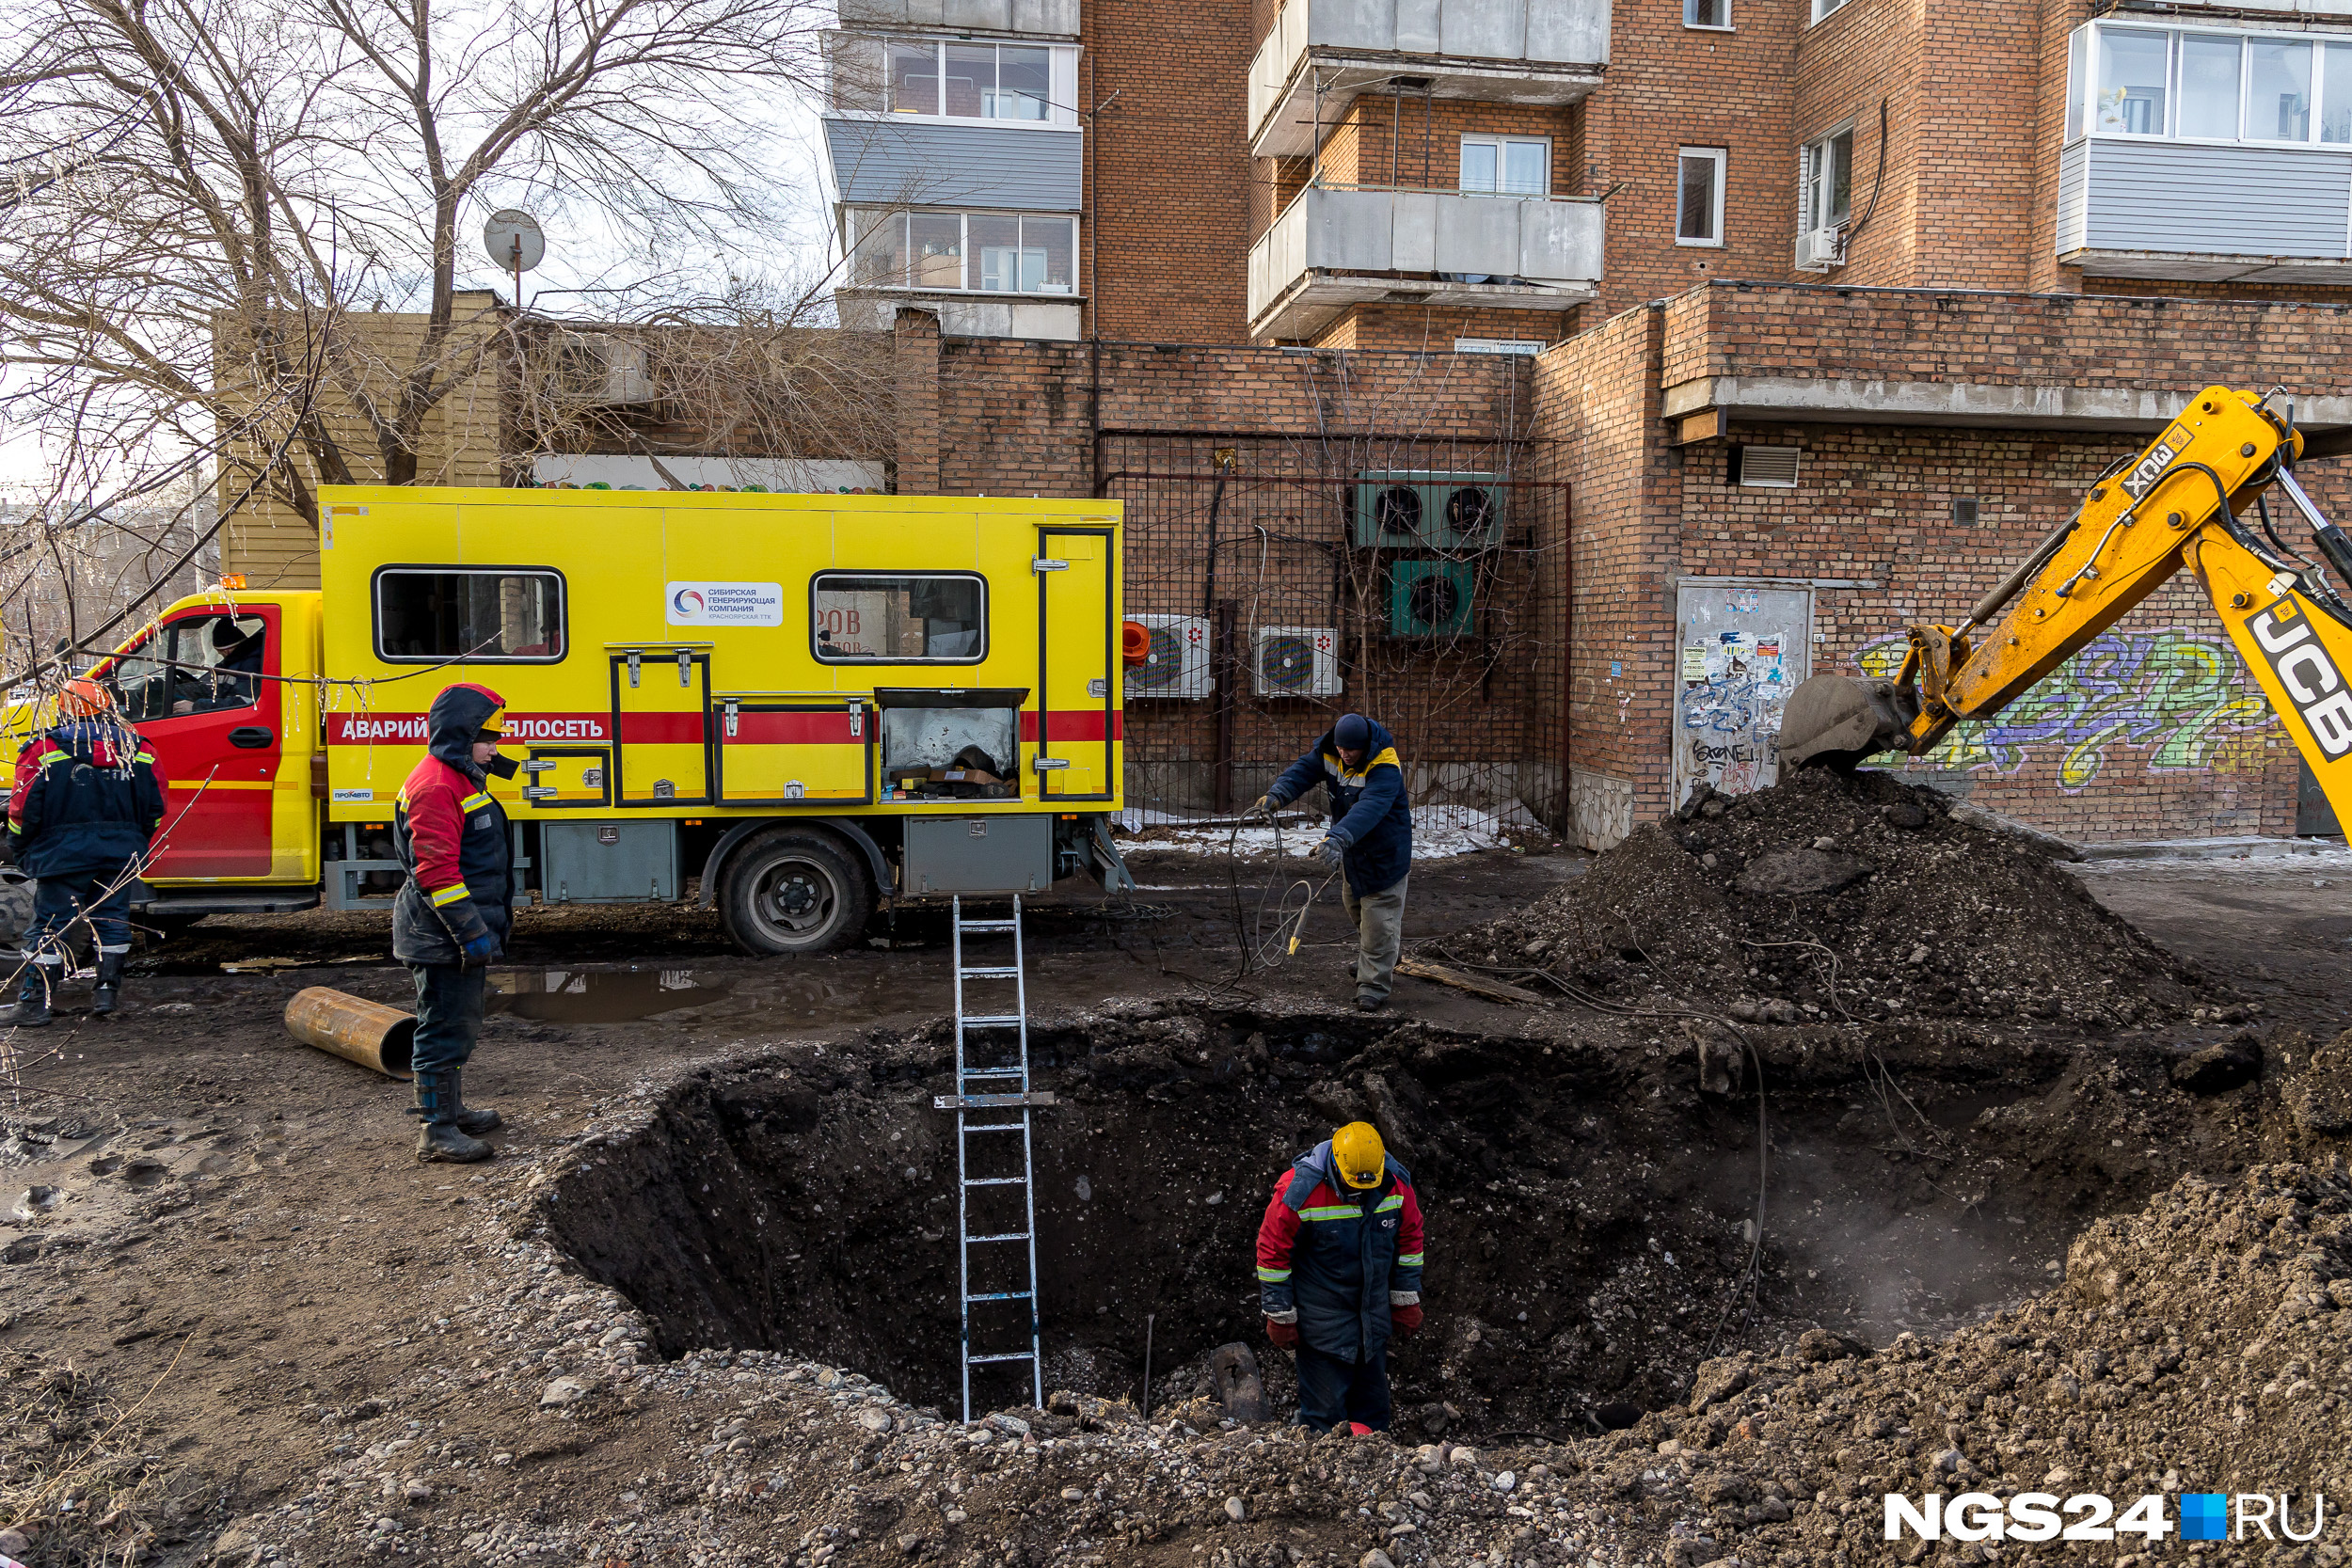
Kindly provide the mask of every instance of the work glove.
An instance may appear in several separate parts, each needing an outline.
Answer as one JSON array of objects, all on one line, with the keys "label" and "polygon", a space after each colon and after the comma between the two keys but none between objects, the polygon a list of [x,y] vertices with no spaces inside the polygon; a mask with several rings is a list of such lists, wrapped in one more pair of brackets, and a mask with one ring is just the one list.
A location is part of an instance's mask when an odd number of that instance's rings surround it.
[{"label": "work glove", "polygon": [[1300,1336],[1296,1323],[1279,1322],[1269,1318],[1266,1322],[1266,1332],[1269,1339],[1279,1347],[1295,1350],[1300,1344]]},{"label": "work glove", "polygon": [[1391,1324],[1394,1335],[1400,1338],[1409,1338],[1420,1330],[1423,1323],[1423,1309],[1419,1304],[1393,1307],[1391,1311]]},{"label": "work glove", "polygon": [[1261,817],[1270,818],[1277,806],[1269,795],[1261,795],[1248,806],[1247,815]]},{"label": "work glove", "polygon": [[1342,841],[1334,835],[1327,835],[1320,842],[1314,852],[1317,858],[1328,866],[1337,869],[1343,864],[1345,847]]},{"label": "work glove", "polygon": [[495,937],[485,929],[463,941],[461,947],[461,963],[464,968],[476,968],[486,966],[499,955],[499,945]]}]

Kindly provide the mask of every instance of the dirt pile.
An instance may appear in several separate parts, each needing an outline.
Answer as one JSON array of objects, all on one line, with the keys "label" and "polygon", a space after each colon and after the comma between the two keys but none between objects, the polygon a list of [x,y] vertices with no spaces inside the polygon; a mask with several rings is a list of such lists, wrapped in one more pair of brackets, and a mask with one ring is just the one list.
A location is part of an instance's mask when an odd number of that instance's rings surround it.
[{"label": "dirt pile", "polygon": [[1724,798],[1703,789],[1670,819],[1644,827],[1597,860],[1585,877],[1516,913],[1432,943],[1433,954],[1487,969],[1550,973],[1584,990],[1628,1004],[1672,1000],[1769,1024],[1954,1018],[2009,1022],[2046,1019],[2090,1032],[2175,1018],[2199,1006],[2236,1005],[2090,896],[2074,877],[2017,839],[1955,819],[1945,798],[1883,774],[1811,768],[1757,794]]},{"label": "dirt pile", "polygon": [[[1607,1443],[1626,1456],[1596,1467],[1624,1496],[1685,1493],[1702,1516],[1682,1527],[1679,1561],[1919,1561],[1931,1547],[1882,1544],[1885,1494],[2106,1495],[2120,1515],[2143,1494],[2263,1494],[2309,1538],[2314,1494],[2344,1495],[2352,1431],[2345,1357],[2352,1353],[2352,1187],[2340,1165],[2254,1166],[2234,1181],[2185,1177],[2139,1212],[2096,1222],[2071,1247],[2063,1287],[1939,1344],[1906,1334],[1873,1356],[1808,1336],[1789,1356],[1722,1358],[1701,1366],[1690,1399]],[[2249,1530],[2246,1551],[2265,1561],[2334,1562],[2340,1548],[2269,1550]],[[2150,1541],[2124,1529],[2090,1560],[2134,1562]],[[2178,1523],[2174,1497],[2165,1497],[2159,1518]]]}]

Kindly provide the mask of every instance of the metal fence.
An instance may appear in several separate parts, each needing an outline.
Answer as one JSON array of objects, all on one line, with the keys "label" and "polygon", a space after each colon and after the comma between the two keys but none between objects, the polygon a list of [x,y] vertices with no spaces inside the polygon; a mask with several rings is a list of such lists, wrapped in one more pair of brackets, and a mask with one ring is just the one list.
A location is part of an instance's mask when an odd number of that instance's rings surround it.
[{"label": "metal fence", "polygon": [[1126,797],[1135,826],[1201,819],[1244,807],[1344,711],[1362,711],[1392,730],[1423,823],[1474,832],[1561,822],[1564,811],[1568,498],[1565,484],[1531,477],[1543,469],[1536,441],[1413,436],[1105,433],[1105,493],[1126,503],[1126,614],[1152,631],[1152,657],[1128,674]]}]

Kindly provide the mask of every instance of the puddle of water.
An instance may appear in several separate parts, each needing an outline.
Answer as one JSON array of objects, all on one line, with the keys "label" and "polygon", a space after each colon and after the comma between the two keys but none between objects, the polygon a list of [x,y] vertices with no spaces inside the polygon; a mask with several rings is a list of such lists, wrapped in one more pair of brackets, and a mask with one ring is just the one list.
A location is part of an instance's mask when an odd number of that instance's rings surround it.
[{"label": "puddle of water", "polygon": [[537,1020],[564,1022],[612,1022],[637,1020],[716,1000],[733,989],[728,982],[698,980],[691,971],[632,967],[618,969],[580,970],[492,970],[489,978],[489,1010]]}]

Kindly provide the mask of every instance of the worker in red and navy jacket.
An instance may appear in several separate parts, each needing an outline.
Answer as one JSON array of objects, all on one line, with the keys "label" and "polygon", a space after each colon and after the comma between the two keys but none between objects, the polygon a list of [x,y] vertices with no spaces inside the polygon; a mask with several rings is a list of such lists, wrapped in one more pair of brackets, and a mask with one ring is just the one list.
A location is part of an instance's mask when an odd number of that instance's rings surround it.
[{"label": "worker in red and navy jacket", "polygon": [[1323,1433],[1346,1420],[1358,1433],[1388,1429],[1391,1409],[1386,1361],[1389,1340],[1417,1333],[1423,1321],[1420,1296],[1423,1244],[1422,1212],[1409,1174],[1388,1155],[1376,1128],[1360,1121],[1348,1124],[1293,1164],[1277,1182],[1262,1221],[1255,1253],[1269,1338],[1295,1352],[1301,1424]]},{"label": "worker in red and navy jacket", "polygon": [[407,874],[393,911],[393,955],[412,969],[418,998],[411,1057],[417,1114],[423,1121],[417,1153],[421,1160],[469,1163],[491,1157],[492,1148],[475,1135],[500,1126],[496,1111],[464,1106],[461,1073],[476,1044],[485,1011],[486,965],[503,950],[511,919],[512,874],[507,816],[486,791],[487,776],[513,777],[518,767],[499,753],[504,701],[484,686],[461,683],[440,692],[427,712],[427,756],[410,772],[396,800],[393,829],[395,850]]},{"label": "worker in red and navy jacket", "polygon": [[48,1025],[58,989],[72,974],[72,927],[87,920],[95,937],[97,970],[89,1011],[100,1018],[115,1011],[131,942],[130,905],[165,809],[165,786],[147,741],[120,719],[109,689],[90,676],[67,680],[56,700],[57,723],[36,734],[16,761],[7,809],[9,859],[36,879],[32,919],[24,929],[18,1000],[0,1023],[18,1027]]}]

